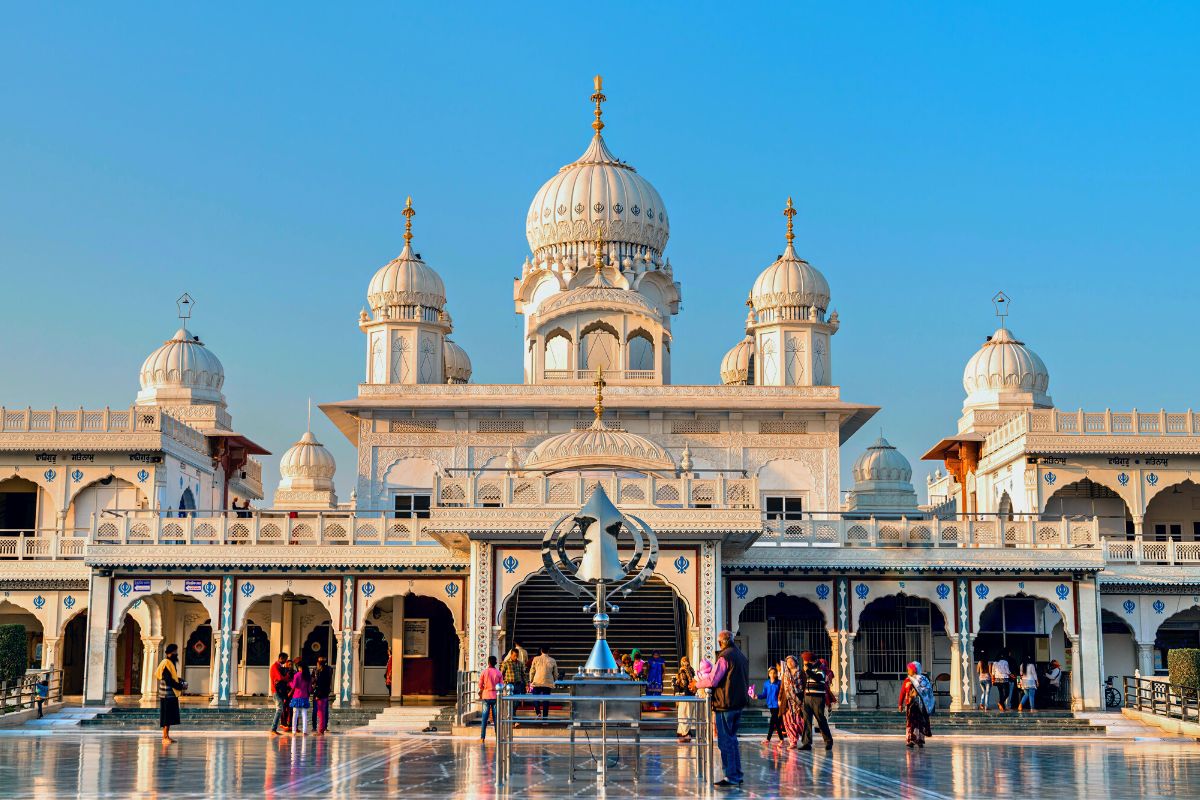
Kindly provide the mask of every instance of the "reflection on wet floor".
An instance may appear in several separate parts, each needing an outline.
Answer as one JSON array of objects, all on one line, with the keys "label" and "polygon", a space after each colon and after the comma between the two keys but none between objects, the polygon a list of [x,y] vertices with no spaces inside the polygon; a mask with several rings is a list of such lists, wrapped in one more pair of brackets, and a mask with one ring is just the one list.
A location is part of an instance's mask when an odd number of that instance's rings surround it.
[{"label": "reflection on wet floor", "polygon": [[[0,735],[0,786],[9,798],[82,797],[347,797],[400,796],[406,799],[458,797],[595,797],[594,771],[581,770],[574,785],[566,782],[565,746],[555,743],[519,742],[510,785],[495,789],[493,744],[443,738],[310,737],[270,739],[262,735],[181,734],[179,743],[164,749],[155,735],[91,734]],[[832,754],[767,750],[755,742],[742,742],[747,783],[738,797],[940,799],[950,797],[1095,800],[1152,797],[1200,798],[1200,749],[1188,742],[1144,741],[932,741],[924,751],[906,751],[901,740],[841,738]],[[624,762],[611,772],[608,797],[709,797],[716,791],[695,781],[693,760],[670,743],[644,748],[641,784],[634,784]]]}]

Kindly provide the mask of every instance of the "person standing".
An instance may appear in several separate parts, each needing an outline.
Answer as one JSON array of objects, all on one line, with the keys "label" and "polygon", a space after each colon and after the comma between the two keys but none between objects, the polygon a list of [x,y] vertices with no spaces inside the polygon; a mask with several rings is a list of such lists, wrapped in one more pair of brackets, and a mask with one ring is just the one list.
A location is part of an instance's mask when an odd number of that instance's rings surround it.
[{"label": "person standing", "polygon": [[979,709],[987,711],[990,705],[992,682],[991,667],[988,661],[984,660],[980,660],[977,664],[977,679],[980,690],[980,698]]},{"label": "person standing", "polygon": [[[549,695],[554,687],[557,677],[557,662],[550,656],[548,648],[541,646],[538,656],[534,658],[531,664],[529,678],[531,686],[531,693],[537,695]],[[534,706],[538,718],[547,719],[550,706],[550,701],[541,701]]]},{"label": "person standing", "polygon": [[782,664],[781,681],[779,696],[780,714],[783,732],[785,733],[791,749],[798,749],[800,745],[801,733],[804,726],[803,717],[804,700],[802,677],[799,663],[795,656],[788,655]]},{"label": "person standing", "polygon": [[993,684],[997,691],[997,706],[1002,711],[1006,711],[1011,708],[1013,697],[1013,688],[1011,668],[1003,652],[1000,658],[993,662],[991,674]]},{"label": "person standing", "polygon": [[[680,658],[680,666],[673,679],[673,690],[676,695],[694,697],[697,691],[696,672],[691,666],[687,655]],[[690,721],[693,716],[693,703],[683,702],[676,702],[677,724],[677,737],[679,743],[687,743],[691,741],[691,732]]]},{"label": "person standing", "polygon": [[37,713],[38,718],[43,718],[43,705],[48,700],[49,694],[49,675],[45,676],[35,684]]},{"label": "person standing", "polygon": [[505,660],[501,662],[500,668],[504,683],[510,687],[510,692],[522,694],[527,690],[528,676],[525,664],[521,657],[518,649],[514,647]]},{"label": "person standing", "polygon": [[902,685],[898,705],[900,709],[905,711],[906,719],[906,747],[910,748],[914,747],[923,748],[925,744],[925,738],[932,735],[929,719],[935,703],[932,686],[926,676],[922,674],[920,662],[911,662],[907,667],[907,677]]},{"label": "person standing", "polygon": [[503,684],[504,678],[497,666],[497,656],[488,655],[488,667],[481,672],[478,689],[483,706],[481,717],[481,729],[480,738],[482,742],[485,738],[490,716],[493,726],[497,725],[496,717],[497,689]]},{"label": "person standing", "polygon": [[1051,659],[1046,676],[1052,692],[1052,702],[1056,704],[1060,701],[1059,695],[1061,688],[1062,669],[1060,664],[1057,660]]},{"label": "person standing", "polygon": [[315,733],[319,736],[324,735],[328,729],[330,700],[333,684],[333,669],[327,665],[325,656],[318,656],[315,669],[312,678],[312,695],[315,714]]},{"label": "person standing", "polygon": [[767,680],[764,684],[762,694],[770,716],[768,730],[764,744],[769,745],[773,734],[778,733],[779,741],[786,745],[786,741],[780,716],[779,701],[780,688],[782,684],[779,678],[778,671],[775,667],[769,667]]},{"label": "person standing", "polygon": [[270,732],[271,736],[279,736],[279,727],[283,727],[284,732],[290,732],[290,727],[287,723],[286,709],[288,700],[290,676],[287,666],[288,662],[288,654],[284,652],[279,652],[276,662],[272,663],[269,672],[269,679],[276,708]]},{"label": "person standing", "polygon": [[525,648],[518,642],[514,642],[514,649],[518,652],[518,657],[523,666],[528,669],[531,660],[529,655]]},{"label": "person standing", "polygon": [[1030,713],[1036,713],[1035,702],[1035,696],[1038,685],[1037,667],[1032,660],[1028,660],[1021,666],[1020,681],[1023,696],[1018,705],[1018,713],[1022,712],[1027,702]]},{"label": "person standing", "polygon": [[[663,694],[665,670],[665,663],[659,651],[654,650],[651,657],[647,662],[646,675],[647,686],[646,694],[650,696],[658,696]],[[653,704],[652,709],[656,711],[660,708],[659,704]]]},{"label": "person standing", "polygon": [[741,766],[740,745],[737,737],[742,713],[747,703],[749,665],[746,656],[734,645],[732,632],[723,629],[718,635],[718,646],[717,661],[711,673],[697,680],[700,687],[710,688],[719,748],[725,777],[713,785],[724,788],[743,785],[744,777]]},{"label": "person standing", "polygon": [[293,727],[293,735],[307,735],[309,730],[309,714],[311,687],[311,681],[307,667],[297,661],[295,671],[290,682],[291,690],[289,704],[293,711],[293,718],[295,723]]},{"label": "person standing", "polygon": [[158,684],[158,696],[160,708],[160,717],[159,724],[162,730],[162,740],[165,745],[176,741],[170,738],[169,731],[171,727],[181,723],[180,715],[179,698],[188,685],[179,679],[178,668],[178,644],[172,643],[166,646],[164,657],[156,669],[154,675]]},{"label": "person standing", "polygon": [[809,651],[805,651],[800,655],[803,663],[801,678],[803,689],[803,726],[800,750],[812,750],[812,727],[815,721],[821,732],[827,752],[833,748],[833,740],[826,715],[826,694],[828,690],[828,683],[826,675],[817,665],[814,655]]}]

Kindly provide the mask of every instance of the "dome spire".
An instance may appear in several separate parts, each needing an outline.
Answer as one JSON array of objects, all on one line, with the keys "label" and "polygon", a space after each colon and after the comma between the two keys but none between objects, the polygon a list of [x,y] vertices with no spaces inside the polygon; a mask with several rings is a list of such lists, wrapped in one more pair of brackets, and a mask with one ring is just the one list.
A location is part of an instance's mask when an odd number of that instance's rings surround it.
[{"label": "dome spire", "polygon": [[596,403],[593,409],[595,416],[594,427],[603,425],[602,418],[604,409],[603,402],[603,389],[607,384],[603,377],[603,370],[602,366],[598,366],[596,372],[596,378],[593,384],[596,389]]},{"label": "dome spire", "polygon": [[797,212],[793,205],[792,197],[788,196],[787,200],[786,207],[782,214],[787,218],[786,235],[786,239],[789,247],[793,245],[794,238],[793,219]]},{"label": "dome spire", "polygon": [[1000,325],[1001,329],[1006,329],[1006,319],[1011,302],[1011,298],[1001,290],[991,298],[995,308],[995,314],[1000,320]]},{"label": "dome spire", "polygon": [[178,310],[177,314],[179,319],[183,322],[185,328],[188,319],[190,318],[195,302],[188,292],[185,291],[176,301]]},{"label": "dome spire", "polygon": [[594,119],[592,126],[598,136],[605,126],[602,120],[602,111],[601,104],[606,101],[606,97],[602,92],[602,76],[597,74],[594,78],[594,86],[595,92],[590,98],[595,104]]},{"label": "dome spire", "polygon": [[412,218],[416,213],[412,206],[412,199],[410,194],[406,199],[406,204],[404,209],[401,213],[406,218],[405,225],[405,232],[403,236],[407,247],[411,245],[412,233]]},{"label": "dome spire", "polygon": [[602,251],[604,246],[603,229],[603,222],[597,223],[597,233],[594,247],[595,253],[594,267],[598,275],[603,268]]}]

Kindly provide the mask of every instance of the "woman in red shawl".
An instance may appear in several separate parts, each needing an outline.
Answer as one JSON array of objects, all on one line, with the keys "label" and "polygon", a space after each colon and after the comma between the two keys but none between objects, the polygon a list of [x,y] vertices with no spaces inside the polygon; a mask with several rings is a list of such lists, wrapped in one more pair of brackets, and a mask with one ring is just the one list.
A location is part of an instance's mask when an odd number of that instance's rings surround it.
[{"label": "woman in red shawl", "polygon": [[794,656],[789,655],[785,660],[780,671],[779,712],[782,718],[784,730],[789,738],[791,749],[798,749],[803,725],[803,692],[801,684],[801,674],[797,660]]}]

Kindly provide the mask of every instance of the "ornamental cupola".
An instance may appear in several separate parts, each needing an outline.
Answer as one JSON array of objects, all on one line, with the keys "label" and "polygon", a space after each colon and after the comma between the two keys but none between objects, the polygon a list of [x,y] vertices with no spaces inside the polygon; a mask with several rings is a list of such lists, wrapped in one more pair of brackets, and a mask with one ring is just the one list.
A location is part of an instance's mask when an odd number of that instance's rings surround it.
[{"label": "ornamental cupola", "polygon": [[370,312],[365,309],[360,313],[359,327],[367,336],[366,384],[384,384],[466,383],[471,375],[470,362],[462,348],[446,339],[453,329],[449,313],[446,309],[446,294],[443,280],[412,247],[412,219],[416,212],[408,196],[403,213],[405,220],[404,247],[400,254],[377,271],[369,284],[367,296]]},{"label": "ornamental cupola", "polygon": [[856,514],[878,516],[915,516],[919,513],[917,495],[911,482],[912,470],[909,460],[881,435],[854,463],[852,473],[855,481],[854,488],[849,494],[847,511]]},{"label": "ornamental cupola", "polygon": [[526,258],[514,283],[515,310],[525,317],[525,374],[527,383],[586,383],[597,368],[603,368],[612,383],[669,383],[670,318],[679,311],[681,298],[670,261],[663,256],[669,233],[668,217],[660,194],[634,167],[616,157],[603,139],[602,80],[596,75],[591,143],[580,157],[562,168],[537,191],[527,215],[526,232],[532,256]]},{"label": "ornamental cupola", "polygon": [[275,493],[274,506],[287,509],[331,509],[337,506],[334,478],[336,466],[333,456],[316,438],[311,431],[311,407],[309,413],[309,428],[303,436],[281,456],[280,467],[281,480]]},{"label": "ornamental cupola", "polygon": [[1018,410],[1030,408],[1050,408],[1054,403],[1047,393],[1049,382],[1048,370],[1041,358],[1007,328],[1005,323],[1011,299],[1001,291],[993,299],[1001,325],[993,334],[987,337],[979,349],[966,364],[963,375],[963,384],[966,395],[964,402],[964,413],[976,409]]}]

